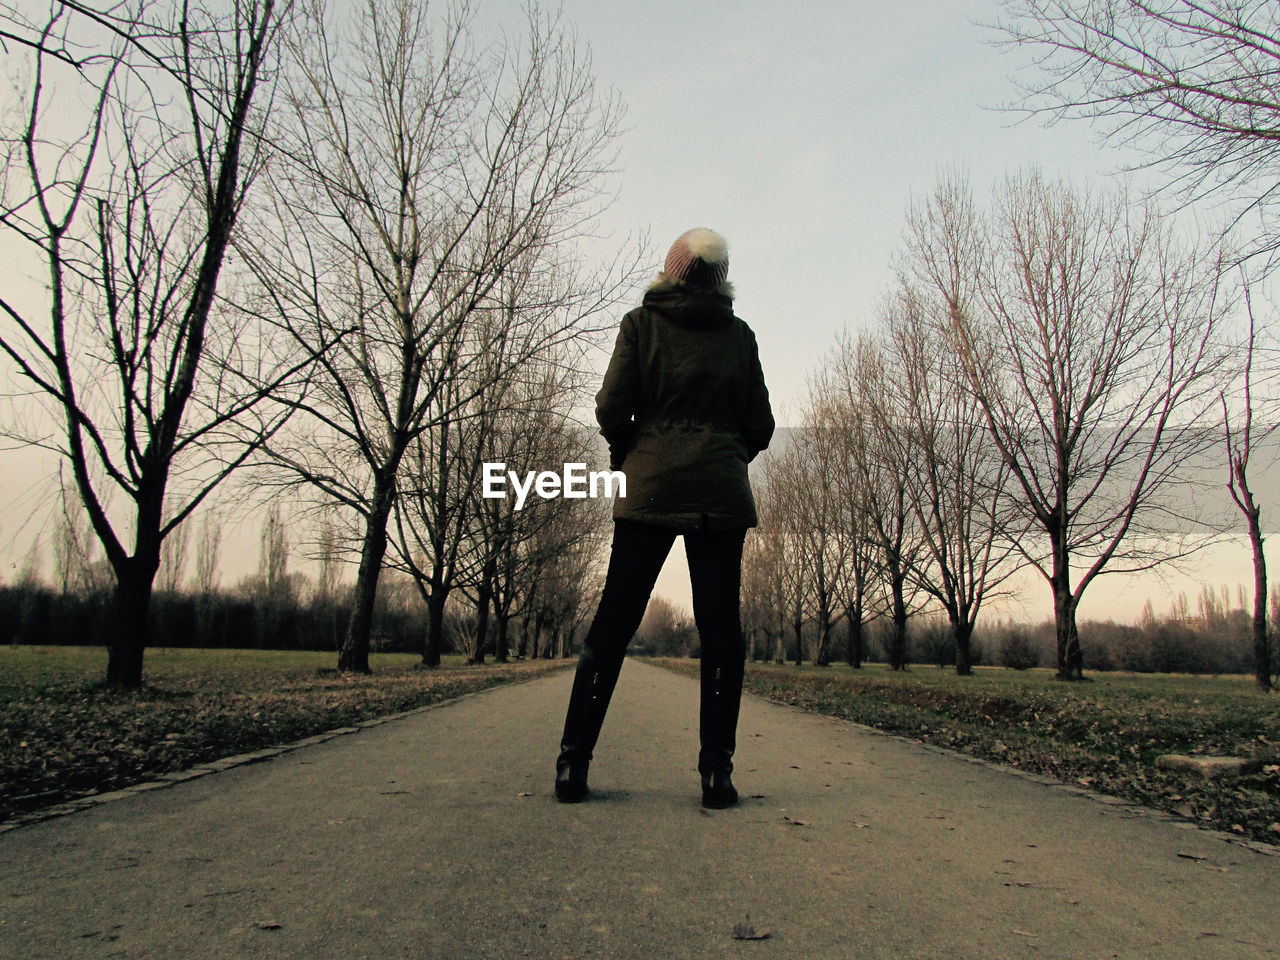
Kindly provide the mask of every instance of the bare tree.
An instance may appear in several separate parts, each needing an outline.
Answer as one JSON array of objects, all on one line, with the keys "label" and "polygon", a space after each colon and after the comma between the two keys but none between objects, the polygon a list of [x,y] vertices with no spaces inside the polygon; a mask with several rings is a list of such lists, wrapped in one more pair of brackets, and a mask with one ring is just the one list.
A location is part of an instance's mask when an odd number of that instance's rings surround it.
[{"label": "bare tree", "polygon": [[258,577],[265,595],[273,599],[287,599],[289,579],[288,569],[289,545],[283,513],[277,502],[269,507],[263,519],[259,535],[260,544],[258,570]]},{"label": "bare tree", "polygon": [[[523,52],[512,45],[479,53],[473,50],[470,7],[459,2],[436,20],[427,5],[409,0],[365,0],[351,23],[336,24],[337,10],[316,6],[294,45],[291,130],[280,131],[293,160],[276,177],[275,227],[264,231],[255,260],[279,309],[307,351],[352,332],[324,362],[315,398],[304,405],[306,430],[271,448],[276,461],[318,496],[357,515],[362,533],[352,612],[339,658],[340,669],[367,672],[371,619],[403,460],[417,438],[460,416],[467,404],[532,356],[590,330],[588,318],[611,301],[613,286],[567,270],[573,244],[589,230],[612,159],[619,114],[617,102],[596,90],[588,58],[558,21],[530,9]],[[516,270],[537,274],[520,289],[561,292],[554,309],[513,310],[499,283]]]},{"label": "bare tree", "polygon": [[297,585],[288,570],[290,548],[283,511],[279,503],[272,503],[262,517],[259,533],[259,554],[256,574],[245,578],[238,587],[252,604],[259,643],[270,645],[278,643],[286,612],[295,607],[298,597]]},{"label": "bare tree", "polygon": [[861,471],[855,467],[855,457],[860,455],[859,445],[863,442],[862,429],[846,404],[852,397],[843,387],[837,388],[829,369],[821,375],[821,386],[816,395],[820,418],[838,438],[839,446],[824,481],[836,492],[838,508],[834,533],[842,541],[841,554],[844,559],[844,594],[842,598],[846,628],[845,660],[854,669],[861,669],[866,653],[866,625],[877,607],[878,559],[868,499],[872,494]]},{"label": "bare tree", "polygon": [[880,340],[864,334],[853,340],[842,340],[832,360],[824,401],[825,416],[842,439],[845,468],[853,471],[863,494],[854,506],[864,511],[865,532],[875,546],[872,556],[884,589],[892,628],[888,661],[895,671],[906,667],[908,619],[919,608],[921,585],[918,573],[925,561],[925,540],[917,518],[910,478],[914,453],[911,447],[911,414],[905,407],[908,398],[897,393],[888,368],[891,360]]},{"label": "bare tree", "polygon": [[1238,204],[1233,223],[1238,225],[1254,212],[1259,236],[1253,250],[1273,260],[1280,246],[1274,222],[1274,205],[1280,181],[1280,7],[1271,0],[1006,0],[1007,19],[999,25],[1012,43],[1030,48],[1036,57],[1037,78],[1025,84],[1023,107],[1052,119],[1080,117],[1099,122],[1107,138],[1143,149],[1171,174],[1169,185],[1189,200],[1215,195]]},{"label": "bare tree", "polygon": [[925,549],[915,565],[915,581],[939,604],[951,628],[958,676],[972,674],[971,636],[983,604],[1017,568],[1009,560],[1021,530],[1009,531],[1002,511],[1009,466],[990,449],[979,403],[965,383],[960,358],[945,344],[949,302],[969,300],[974,277],[953,277],[953,285],[943,294],[913,291],[906,283],[897,296],[886,303],[883,330],[888,361],[886,373],[890,389],[884,393],[896,406],[906,442],[902,466],[909,498]]},{"label": "bare tree", "polygon": [[[473,558],[470,549],[476,502],[474,496],[486,447],[482,437],[492,426],[491,419],[483,416],[461,417],[442,415],[435,429],[418,434],[408,449],[393,508],[395,566],[411,575],[429,612],[423,651],[423,664],[438,667],[445,637],[446,606],[458,581],[467,578]],[[455,379],[440,390],[441,403],[452,410],[464,385]],[[472,401],[483,403],[483,396]]]},{"label": "bare tree", "polygon": [[63,482],[60,486],[59,511],[53,546],[55,583],[64,595],[91,591],[92,537],[77,494]]},{"label": "bare tree", "polygon": [[[957,178],[944,183],[911,213],[907,255],[916,273],[948,302],[950,337],[993,444],[1009,470],[1016,506],[1044,537],[1020,539],[1018,549],[1050,586],[1054,605],[1060,678],[1081,680],[1083,663],[1075,615],[1084,590],[1102,573],[1147,570],[1204,542],[1191,537],[1186,487],[1196,479],[1186,467],[1213,439],[1204,417],[1217,402],[1215,339],[1227,304],[1219,294],[1219,263],[1201,251],[1181,249],[1154,208],[1086,194],[1032,174],[1010,179],[997,191],[990,216],[979,217],[967,186]],[[978,264],[978,281],[971,301],[948,295],[952,266],[958,259]]]},{"label": "bare tree", "polygon": [[452,649],[463,654],[467,663],[474,663],[477,651],[481,644],[475,611],[455,602],[450,602],[448,606],[444,635]]},{"label": "bare tree", "polygon": [[39,538],[34,537],[19,566],[14,579],[14,585],[20,589],[29,592],[41,589],[44,585],[42,574],[43,560],[42,544]]},{"label": "bare tree", "polygon": [[222,534],[220,520],[213,511],[206,509],[201,519],[197,542],[193,585],[196,595],[207,602],[217,588],[219,580],[219,559]]},{"label": "bare tree", "polygon": [[[590,503],[529,497],[517,510],[513,499],[483,498],[483,463],[502,463],[515,472],[558,469],[566,463],[590,463],[596,451],[584,431],[568,414],[580,403],[580,373],[563,350],[527,358],[520,369],[486,381],[489,388],[415,438],[404,463],[392,520],[391,565],[411,575],[429,612],[424,664],[439,664],[444,608],[456,587],[469,594],[478,609],[471,630],[477,634],[469,656],[482,663],[490,646],[499,662],[507,660],[509,626],[513,618],[532,619],[535,646],[544,628],[563,636],[562,624],[577,620],[578,611],[570,599],[585,595],[564,582],[567,570],[581,570],[592,562],[606,518]],[[444,385],[443,397],[471,388],[460,378]],[[503,362],[500,351],[480,368]]]},{"label": "bare tree", "polygon": [[[757,492],[757,505],[763,525],[748,532],[744,546],[741,587],[743,628],[747,641],[747,657],[753,660],[784,662],[784,642],[786,627],[786,604],[783,587],[781,539],[786,535],[780,528],[767,522],[771,514],[764,502],[769,490],[762,486]],[[757,652],[757,638],[763,641]]]},{"label": "bare tree", "polygon": [[779,455],[790,504],[786,517],[801,553],[806,559],[803,568],[808,580],[806,595],[810,598],[815,629],[811,657],[815,666],[829,666],[831,661],[832,632],[847,611],[845,583],[847,538],[841,536],[841,496],[833,474],[841,468],[841,437],[838,430],[833,429],[811,407],[800,429],[791,431],[792,443]]},{"label": "bare tree", "polygon": [[317,564],[316,593],[316,602],[322,606],[326,606],[332,603],[338,591],[340,576],[340,549],[339,538],[335,523],[332,517],[326,514],[321,517],[315,544],[314,558]]},{"label": "bare tree", "polygon": [[[808,494],[806,485],[815,479],[805,476],[790,442],[785,445],[777,445],[762,458],[760,486],[756,499],[761,528],[768,538],[768,556],[772,563],[784,618],[792,633],[795,665],[802,665],[805,659],[804,626],[812,619],[813,581],[810,571],[813,559],[803,543],[798,503]],[[780,634],[779,641],[785,651],[785,641]]]},{"label": "bare tree", "polygon": [[[150,599],[163,541],[280,423],[287,412],[264,412],[262,401],[298,372],[277,366],[259,328],[233,316],[216,298],[229,246],[248,187],[261,164],[261,131],[275,41],[288,0],[233,0],[154,7],[139,0],[100,7],[60,2],[36,25],[10,14],[4,30],[31,38],[32,77],[19,127],[5,136],[7,176],[0,204],[0,225],[32,243],[47,272],[44,322],[7,294],[0,298],[0,348],[43,398],[60,434],[53,446],[70,466],[79,495],[116,580],[110,619],[108,681],[128,687],[140,686]],[[78,135],[59,137],[76,119],[67,112],[76,97],[63,95],[53,117],[52,88],[61,83],[83,84],[93,95]],[[72,71],[63,52],[75,49]]]},{"label": "bare tree", "polygon": [[[594,450],[575,438],[572,451],[559,449],[572,431],[567,412],[580,404],[584,375],[577,345],[555,344],[530,354],[524,341],[506,336],[521,325],[537,330],[539,314],[555,326],[554,314],[577,300],[563,282],[574,274],[546,278],[527,264],[515,264],[496,288],[506,309],[473,317],[474,330],[491,346],[484,356],[442,381],[434,402],[433,427],[416,435],[406,456],[393,516],[395,565],[412,575],[429,610],[424,663],[432,667],[440,662],[444,604],[459,583],[474,588],[487,577],[486,601],[509,605],[514,596],[493,594],[500,554],[508,565],[514,561],[520,537],[503,535],[503,528],[515,524],[526,530],[542,515],[536,508],[516,518],[510,508],[481,497],[483,462],[506,462],[514,470],[558,468],[562,462],[591,461]],[[487,614],[481,614],[479,628],[488,628]],[[501,645],[495,651],[499,661],[506,657]],[[499,616],[500,631],[511,618]],[[514,347],[518,364],[506,353]],[[476,648],[482,658],[486,647]]]},{"label": "bare tree", "polygon": [[335,650],[340,646],[344,621],[342,609],[342,573],[343,551],[339,526],[333,510],[320,510],[311,555],[317,566],[315,590],[312,603],[319,620],[323,625],[326,638],[330,639]]},{"label": "bare tree", "polygon": [[659,656],[688,658],[693,655],[698,636],[692,617],[665,597],[655,596],[650,599],[637,632],[647,646]]},{"label": "bare tree", "polygon": [[[578,499],[529,497],[521,507],[512,496],[484,498],[478,485],[472,489],[477,579],[463,586],[475,600],[480,624],[488,624],[490,609],[494,618],[493,649],[497,660],[506,661],[510,618],[535,609],[543,570],[556,563],[557,554],[581,539],[599,545],[605,517],[588,503],[578,503]],[[488,462],[502,462],[519,468],[557,471],[568,463],[587,464],[598,449],[587,429],[570,418],[578,380],[576,372],[551,358],[539,358],[539,362],[527,364],[519,378],[504,385],[501,406],[485,416],[493,422],[478,453]]]},{"label": "bare tree", "polygon": [[1229,468],[1227,486],[1233,502],[1244,516],[1251,548],[1254,573],[1252,628],[1255,684],[1261,693],[1272,689],[1270,647],[1267,618],[1268,608],[1268,577],[1262,529],[1261,508],[1251,489],[1249,471],[1251,459],[1257,444],[1264,443],[1276,429],[1278,424],[1254,425],[1254,361],[1257,336],[1251,292],[1246,284],[1245,297],[1249,325],[1242,376],[1243,399],[1242,408],[1234,419],[1224,390],[1221,396]]},{"label": "bare tree", "polygon": [[567,655],[567,646],[578,629],[594,611],[607,553],[610,501],[602,499],[578,501],[553,500],[545,504],[548,514],[532,531],[523,548],[523,556],[514,581],[514,611],[521,621],[522,635],[516,650],[517,657],[547,658]]}]

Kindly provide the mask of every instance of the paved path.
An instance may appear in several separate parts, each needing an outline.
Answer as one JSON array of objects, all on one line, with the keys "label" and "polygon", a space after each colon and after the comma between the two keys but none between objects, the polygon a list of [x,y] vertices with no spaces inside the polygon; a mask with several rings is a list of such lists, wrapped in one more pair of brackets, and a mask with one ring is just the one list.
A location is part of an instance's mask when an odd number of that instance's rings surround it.
[{"label": "paved path", "polygon": [[[554,749],[571,674],[493,690],[278,757],[0,834],[0,958],[306,958],[655,958],[1127,958],[1264,957],[1279,954],[1280,857],[1266,856],[1143,810],[1105,803],[838,722],[747,697],[743,708],[736,779],[746,799],[738,809],[708,813],[697,803],[695,681],[629,660],[591,772],[595,799],[575,807],[555,803],[551,791]],[[762,941],[733,938],[748,917]]]}]

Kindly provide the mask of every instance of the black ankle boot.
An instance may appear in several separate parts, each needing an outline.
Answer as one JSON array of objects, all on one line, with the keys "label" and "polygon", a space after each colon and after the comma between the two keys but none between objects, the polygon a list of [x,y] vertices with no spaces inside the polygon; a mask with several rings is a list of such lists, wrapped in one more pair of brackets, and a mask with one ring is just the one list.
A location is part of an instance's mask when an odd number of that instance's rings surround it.
[{"label": "black ankle boot", "polygon": [[589,793],[587,781],[588,765],[586,761],[579,761],[557,765],[555,785],[555,794],[558,801],[565,803],[577,803],[586,799]]},{"label": "black ankle boot", "polygon": [[706,772],[701,775],[702,783],[702,806],[711,809],[722,809],[737,804],[739,796],[731,780],[731,775],[729,771],[721,772]]}]

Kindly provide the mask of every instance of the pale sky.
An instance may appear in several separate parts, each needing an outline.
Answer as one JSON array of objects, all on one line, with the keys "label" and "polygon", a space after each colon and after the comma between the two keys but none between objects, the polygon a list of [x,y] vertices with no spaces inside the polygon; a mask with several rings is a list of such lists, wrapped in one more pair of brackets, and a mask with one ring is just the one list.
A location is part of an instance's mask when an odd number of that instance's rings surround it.
[{"label": "pale sky", "polygon": [[889,281],[890,258],[899,243],[906,205],[931,190],[940,171],[957,166],[967,169],[980,193],[1007,171],[1035,163],[1050,173],[1095,180],[1118,166],[1119,154],[1091,143],[1087,130],[1077,126],[1047,129],[993,108],[1015,95],[1009,76],[1021,58],[991,46],[995,34],[973,23],[995,19],[998,5],[988,0],[925,0],[896,4],[849,2],[643,3],[566,0],[564,11],[593,49],[598,77],[619,91],[628,108],[619,199],[606,218],[617,232],[647,227],[661,255],[679,233],[691,226],[709,226],[728,237],[738,313],[755,328],[773,392],[785,409],[802,395],[806,376],[842,326],[866,323]]},{"label": "pale sky", "polygon": [[[891,258],[899,244],[907,204],[931,191],[939,172],[958,167],[967,170],[980,197],[1002,174],[1032,165],[1081,185],[1096,184],[1139,156],[1098,144],[1089,126],[1071,122],[1050,129],[995,108],[1017,97],[1011,78],[1029,61],[1029,54],[992,45],[998,34],[979,25],[999,17],[996,0],[909,0],[905,2],[671,2],[667,0],[563,0],[564,16],[592,48],[598,81],[617,91],[627,108],[616,186],[620,194],[602,224],[616,238],[648,230],[655,250],[654,273],[671,240],[690,226],[709,226],[728,237],[738,313],[755,329],[779,424],[789,423],[804,396],[805,380],[840,329],[868,324],[889,283]],[[15,537],[14,510],[49,500],[47,471],[8,452],[0,468],[8,499],[0,523],[0,549],[17,552],[5,565],[11,569],[27,546]],[[1134,620],[1148,594],[1159,611],[1169,606],[1164,589],[1149,582],[1103,583],[1093,586],[1082,615]],[[1232,587],[1250,577],[1246,553],[1236,549],[1216,552],[1199,574]],[[682,550],[675,548],[657,590],[687,607],[688,585]],[[478,0],[482,22],[519,17],[518,1]],[[1023,616],[1046,616],[1047,587],[1035,582]],[[223,584],[230,584],[254,565],[253,536],[241,570],[229,556]],[[1173,589],[1198,594],[1197,580],[1175,579]]]}]

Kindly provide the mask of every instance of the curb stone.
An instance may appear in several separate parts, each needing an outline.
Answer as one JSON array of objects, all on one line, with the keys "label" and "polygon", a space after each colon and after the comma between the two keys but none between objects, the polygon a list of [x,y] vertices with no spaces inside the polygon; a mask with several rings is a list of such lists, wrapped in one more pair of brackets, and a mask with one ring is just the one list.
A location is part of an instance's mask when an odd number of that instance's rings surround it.
[{"label": "curb stone", "polygon": [[1155,766],[1159,768],[1199,774],[1210,782],[1221,780],[1232,781],[1262,766],[1260,761],[1231,756],[1196,756],[1170,753],[1156,757]]}]

